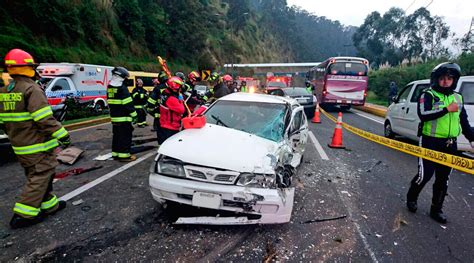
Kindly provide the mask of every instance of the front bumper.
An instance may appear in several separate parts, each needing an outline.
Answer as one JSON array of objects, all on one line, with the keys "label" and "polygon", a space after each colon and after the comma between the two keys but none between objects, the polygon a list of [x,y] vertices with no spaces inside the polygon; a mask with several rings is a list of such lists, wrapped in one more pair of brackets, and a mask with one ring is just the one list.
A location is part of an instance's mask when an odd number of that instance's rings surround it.
[{"label": "front bumper", "polygon": [[[256,215],[260,217],[259,219],[249,219],[245,217],[234,217],[225,219],[216,217],[186,218],[178,219],[177,223],[194,224],[275,224],[286,223],[290,221],[293,206],[294,196],[294,188],[280,189],[272,189],[254,188],[231,185],[222,185],[177,178],[160,175],[155,173],[151,173],[149,179],[150,189],[154,199],[159,202],[170,201],[193,206],[220,210],[231,211],[238,213]],[[207,194],[217,197],[207,202],[198,196]]]}]

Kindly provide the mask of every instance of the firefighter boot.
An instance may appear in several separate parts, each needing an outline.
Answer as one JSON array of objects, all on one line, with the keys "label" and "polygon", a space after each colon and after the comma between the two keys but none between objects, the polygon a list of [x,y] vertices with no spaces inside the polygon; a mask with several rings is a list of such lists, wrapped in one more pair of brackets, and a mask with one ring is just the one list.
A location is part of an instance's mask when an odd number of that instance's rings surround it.
[{"label": "firefighter boot", "polygon": [[43,213],[39,213],[38,215],[32,218],[25,218],[20,216],[16,214],[14,214],[10,222],[10,227],[13,229],[15,229],[27,227],[34,225],[43,221],[44,217],[44,215]]},{"label": "firefighter boot", "polygon": [[66,201],[60,200],[58,203],[57,209],[53,210],[55,211],[50,212],[46,212],[47,215],[53,215],[62,210],[65,209],[67,204]]},{"label": "firefighter boot", "polygon": [[118,160],[121,162],[131,162],[136,160],[138,158],[134,155],[130,155],[130,157],[126,158],[119,158]]},{"label": "firefighter boot", "polygon": [[446,191],[433,188],[433,194],[432,203],[430,211],[430,217],[436,221],[442,224],[446,224],[447,223],[447,219],[442,210],[444,200],[446,195]]}]

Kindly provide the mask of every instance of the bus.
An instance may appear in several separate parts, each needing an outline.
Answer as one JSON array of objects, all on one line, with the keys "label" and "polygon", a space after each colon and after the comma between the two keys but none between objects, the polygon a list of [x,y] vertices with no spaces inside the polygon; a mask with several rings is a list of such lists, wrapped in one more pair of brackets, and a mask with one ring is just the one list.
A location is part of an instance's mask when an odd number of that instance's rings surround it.
[{"label": "bus", "polygon": [[136,87],[136,79],[140,79],[142,80],[144,85],[143,84],[144,89],[150,92],[154,89],[153,80],[154,79],[158,78],[158,73],[154,73],[138,71],[129,71],[130,75],[129,79],[125,82],[131,94],[132,90]]},{"label": "bus", "polygon": [[339,106],[342,110],[346,110],[350,109],[352,105],[364,105],[367,93],[368,79],[368,67],[369,63],[367,59],[355,57],[332,57],[312,68],[308,71],[306,77],[312,84],[315,88],[315,94],[321,106]]}]

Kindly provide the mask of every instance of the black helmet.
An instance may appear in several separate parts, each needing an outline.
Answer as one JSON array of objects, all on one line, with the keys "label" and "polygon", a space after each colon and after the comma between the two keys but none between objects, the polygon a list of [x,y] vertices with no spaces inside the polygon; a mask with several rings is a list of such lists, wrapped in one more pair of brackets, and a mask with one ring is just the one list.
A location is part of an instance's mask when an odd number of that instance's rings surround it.
[{"label": "black helmet", "polygon": [[116,67],[112,70],[112,74],[117,75],[125,79],[125,78],[129,78],[130,76],[129,72],[128,71],[128,70],[123,67]]},{"label": "black helmet", "polygon": [[177,72],[176,71],[175,76],[179,77],[182,81],[186,81],[186,78],[184,73],[182,72]]},{"label": "black helmet", "polygon": [[244,79],[242,82],[241,80],[241,85],[247,85],[246,81]]},{"label": "black helmet", "polygon": [[212,72],[209,78],[209,81],[213,82],[214,81],[218,80],[219,76],[220,77],[219,73],[215,72]]},{"label": "black helmet", "polygon": [[160,71],[160,73],[158,75],[158,81],[161,83],[166,83],[166,82],[168,79],[168,77],[165,71]]},{"label": "black helmet", "polygon": [[439,78],[445,75],[452,76],[454,80],[453,79],[453,84],[450,86],[451,90],[454,90],[456,86],[461,74],[461,70],[460,66],[455,63],[450,62],[446,62],[438,65],[432,70],[430,82],[431,87],[436,88],[441,88],[439,85]]},{"label": "black helmet", "polygon": [[306,80],[305,82],[305,86],[306,84],[307,86],[312,84],[311,83],[309,80]]}]

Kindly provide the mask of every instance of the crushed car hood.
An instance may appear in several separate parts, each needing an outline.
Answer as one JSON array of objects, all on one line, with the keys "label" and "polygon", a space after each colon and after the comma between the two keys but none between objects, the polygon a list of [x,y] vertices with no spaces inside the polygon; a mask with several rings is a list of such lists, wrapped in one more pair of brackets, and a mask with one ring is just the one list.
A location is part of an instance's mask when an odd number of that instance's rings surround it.
[{"label": "crushed car hood", "polygon": [[160,147],[158,153],[175,158],[187,163],[241,172],[266,173],[273,173],[276,165],[279,147],[280,144],[245,132],[212,124],[206,124],[203,128],[197,129],[190,129],[184,130],[166,140]]}]

